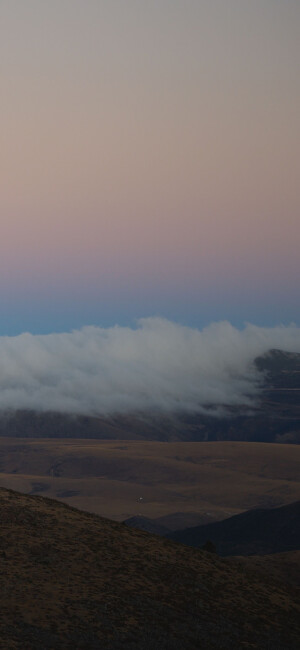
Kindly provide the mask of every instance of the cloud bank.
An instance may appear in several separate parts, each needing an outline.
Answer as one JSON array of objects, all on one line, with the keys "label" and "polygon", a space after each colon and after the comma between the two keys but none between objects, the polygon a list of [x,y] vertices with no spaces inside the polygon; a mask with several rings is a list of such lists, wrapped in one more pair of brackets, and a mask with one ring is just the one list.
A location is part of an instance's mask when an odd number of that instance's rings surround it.
[{"label": "cloud bank", "polygon": [[185,327],[160,318],[148,318],[139,320],[136,329],[121,327],[108,328],[88,327],[69,333],[38,336],[26,333],[16,337],[0,337],[0,409],[4,411],[28,409],[90,415],[106,415],[146,411],[178,412],[183,411],[205,412],[213,407],[217,415],[219,405],[253,404],[259,394],[260,387],[259,376],[253,365],[254,358],[272,348],[279,348],[286,351],[300,352],[300,328],[295,326],[270,328],[264,328],[248,325],[241,331],[226,322],[214,323],[202,330]]}]

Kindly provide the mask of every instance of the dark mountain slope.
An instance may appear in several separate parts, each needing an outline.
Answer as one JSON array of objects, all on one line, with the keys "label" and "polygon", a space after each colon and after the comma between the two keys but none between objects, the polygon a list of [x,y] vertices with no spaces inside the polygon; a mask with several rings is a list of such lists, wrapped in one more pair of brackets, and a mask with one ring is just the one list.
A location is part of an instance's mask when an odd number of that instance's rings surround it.
[{"label": "dark mountain slope", "polygon": [[166,536],[173,531],[185,530],[188,527],[210,523],[213,521],[212,516],[213,515],[194,513],[177,512],[157,518],[151,518],[139,515],[131,517],[123,521],[123,523],[130,527],[145,531],[156,535]]},{"label": "dark mountain slope", "polygon": [[276,349],[272,349],[265,355],[256,358],[255,363],[259,371],[267,373],[268,379],[274,389],[300,389],[300,376],[300,354],[288,352]]},{"label": "dark mountain slope", "polygon": [[247,555],[277,553],[296,550],[300,550],[300,501],[288,505],[272,509],[254,509],[221,521],[167,534],[170,539],[195,547],[202,547],[207,540],[211,540],[216,547],[218,553],[223,556],[232,555]]},{"label": "dark mountain slope", "polygon": [[199,649],[281,648],[297,650],[299,638],[299,607],[292,587],[274,581],[269,577],[267,582],[254,572],[203,552],[177,544],[77,510],[43,497],[27,496],[0,489],[0,567],[2,584],[0,594],[0,647],[27,650],[66,649],[136,649]]},{"label": "dark mountain slope", "polygon": [[164,526],[160,524],[155,520],[140,515],[136,515],[138,516],[131,517],[125,520],[123,523],[132,528],[138,529],[153,534],[165,536],[172,531]]}]

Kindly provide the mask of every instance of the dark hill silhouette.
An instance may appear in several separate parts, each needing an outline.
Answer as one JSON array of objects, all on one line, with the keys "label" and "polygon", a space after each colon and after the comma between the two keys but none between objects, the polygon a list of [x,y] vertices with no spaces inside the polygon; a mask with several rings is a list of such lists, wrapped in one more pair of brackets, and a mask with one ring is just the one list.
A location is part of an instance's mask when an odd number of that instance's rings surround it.
[{"label": "dark hill silhouette", "polygon": [[38,413],[30,411],[18,411],[14,413],[2,413],[0,420],[0,436],[16,437],[59,438],[81,438],[173,441],[201,441],[228,440],[262,442],[277,442],[300,443],[300,354],[283,352],[279,350],[272,350],[265,355],[254,360],[256,367],[262,374],[263,383],[259,402],[249,415],[249,409],[242,406],[228,408],[226,417],[215,417],[206,415],[182,413],[175,416],[167,413],[156,414],[150,413],[119,415],[108,417],[73,416],[57,413]]},{"label": "dark hill silhouette", "polygon": [[300,550],[300,501],[273,509],[259,509],[251,510],[218,522],[173,532],[166,535],[171,539],[195,547],[202,547],[209,540],[214,544],[218,553],[223,556],[236,555],[270,554],[296,550]]},{"label": "dark hill silhouette", "polygon": [[[75,509],[44,497],[27,496],[0,488],[0,565],[1,579],[0,602],[0,648],[27,650],[80,650],[116,650],[125,648],[129,650],[189,650],[202,648],[206,650],[253,648],[280,648],[295,650],[299,647],[299,604],[296,599],[294,587],[277,577],[273,578],[269,567],[267,572],[225,560],[206,552],[184,546]],[[286,571],[289,563],[285,560]]]},{"label": "dark hill silhouette", "polygon": [[123,523],[132,528],[135,528],[153,534],[164,536],[171,532],[168,528],[158,523],[156,520],[142,516],[138,515],[137,516],[131,517],[125,520]]},{"label": "dark hill silhouette", "polygon": [[123,521],[127,526],[162,536],[166,536],[173,531],[183,530],[192,525],[194,526],[207,523],[212,521],[212,516],[207,514],[177,512],[156,518],[152,518],[139,515],[131,517]]}]

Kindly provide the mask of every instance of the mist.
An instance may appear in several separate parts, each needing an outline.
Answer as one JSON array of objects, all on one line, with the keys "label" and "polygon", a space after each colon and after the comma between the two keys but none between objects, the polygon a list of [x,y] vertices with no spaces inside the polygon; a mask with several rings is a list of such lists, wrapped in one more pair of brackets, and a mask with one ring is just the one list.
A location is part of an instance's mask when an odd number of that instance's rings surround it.
[{"label": "mist", "polygon": [[108,329],[90,326],[70,333],[42,335],[23,334],[16,337],[0,337],[0,408],[3,412],[28,409],[87,415],[107,415],[147,411],[176,412],[184,411],[220,414],[224,406],[245,405],[253,406],[258,399],[261,388],[261,377],[253,363],[255,358],[273,348],[300,353],[300,328],[293,325],[270,328],[263,328],[248,324],[240,331],[227,322],[213,323],[200,331],[159,318],[139,319],[136,329],[116,326]]}]

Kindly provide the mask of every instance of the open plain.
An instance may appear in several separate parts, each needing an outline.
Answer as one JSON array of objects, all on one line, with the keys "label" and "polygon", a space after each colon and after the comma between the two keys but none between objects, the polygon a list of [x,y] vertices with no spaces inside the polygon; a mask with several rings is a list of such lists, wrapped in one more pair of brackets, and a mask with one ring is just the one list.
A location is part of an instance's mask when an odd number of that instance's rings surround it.
[{"label": "open plain", "polygon": [[182,525],[193,525],[221,519],[255,507],[277,507],[300,499],[299,463],[300,459],[300,447],[295,445],[240,442],[175,442],[76,440],[0,438],[0,486],[32,494],[48,496],[65,502],[70,505],[120,521],[136,515],[154,518],[181,513]]}]

